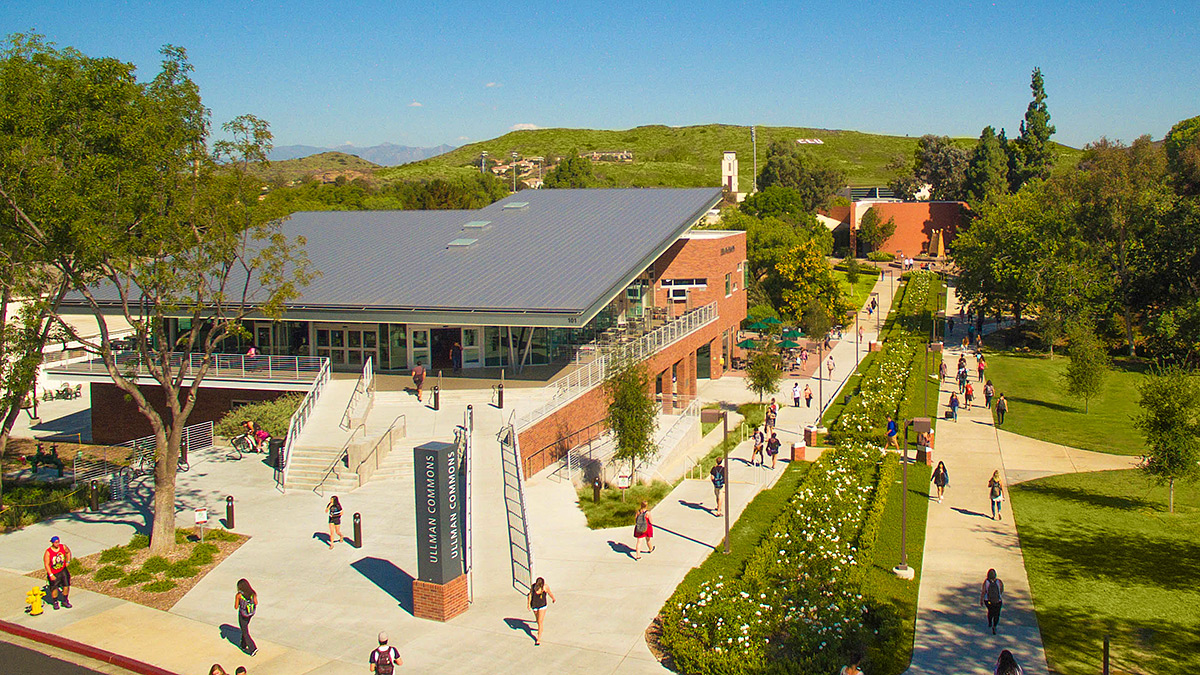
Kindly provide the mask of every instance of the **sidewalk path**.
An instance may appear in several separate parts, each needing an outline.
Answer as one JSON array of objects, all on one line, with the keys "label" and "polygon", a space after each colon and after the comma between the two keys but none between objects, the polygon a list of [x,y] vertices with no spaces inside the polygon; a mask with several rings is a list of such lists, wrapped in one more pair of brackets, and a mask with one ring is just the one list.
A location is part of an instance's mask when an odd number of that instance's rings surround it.
[{"label": "sidewalk path", "polygon": [[[1133,468],[1136,458],[1085,451],[1053,444],[999,430],[994,426],[991,411],[982,406],[982,388],[970,370],[977,397],[973,408],[960,409],[958,422],[940,418],[956,385],[948,379],[940,385],[935,460],[945,462],[951,479],[942,504],[931,501],[929,506],[913,656],[908,674],[917,675],[953,673],[989,675],[1001,650],[1011,650],[1027,675],[1046,675],[1048,668],[1007,488],[1012,484],[1059,473]],[[997,636],[991,634],[986,625],[986,611],[980,604],[980,590],[988,569],[994,568],[1005,585],[1005,597]],[[991,520],[988,481],[994,470],[1001,470],[1006,490],[1002,520]],[[943,351],[943,358],[950,373],[956,372],[959,348]],[[946,344],[955,344],[965,332],[961,324]],[[949,312],[957,312],[957,298],[951,293]],[[968,370],[975,366],[974,357],[967,355]]]}]

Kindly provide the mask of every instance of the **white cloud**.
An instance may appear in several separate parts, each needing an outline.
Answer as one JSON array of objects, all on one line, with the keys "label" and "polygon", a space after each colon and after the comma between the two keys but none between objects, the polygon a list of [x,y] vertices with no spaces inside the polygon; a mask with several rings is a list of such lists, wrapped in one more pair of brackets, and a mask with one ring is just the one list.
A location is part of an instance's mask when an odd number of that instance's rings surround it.
[{"label": "white cloud", "polygon": [[518,123],[510,126],[510,131],[529,130],[535,130],[540,128],[538,125],[530,123]]},{"label": "white cloud", "polygon": [[410,103],[408,107],[424,107],[422,106],[424,105],[419,102],[414,100],[414,101]]},{"label": "white cloud", "polygon": [[461,136],[456,139],[456,140],[461,141],[465,141],[469,140],[469,137],[467,136]]},{"label": "white cloud", "polygon": [[488,88],[492,88],[501,87],[502,85],[501,83],[495,82],[489,82],[484,85]]}]

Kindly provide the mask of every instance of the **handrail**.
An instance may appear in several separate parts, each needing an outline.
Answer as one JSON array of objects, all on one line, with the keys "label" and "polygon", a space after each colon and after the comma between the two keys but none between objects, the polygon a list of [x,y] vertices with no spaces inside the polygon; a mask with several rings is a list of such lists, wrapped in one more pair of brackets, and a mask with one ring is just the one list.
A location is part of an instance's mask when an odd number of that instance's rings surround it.
[{"label": "handrail", "polygon": [[518,430],[523,430],[562,406],[603,382],[610,364],[616,360],[626,358],[639,361],[659,351],[664,347],[677,341],[718,319],[717,303],[715,301],[702,307],[690,311],[653,331],[642,336],[632,343],[607,350],[588,364],[547,385],[544,389],[551,392],[550,400],[519,418],[514,426]]},{"label": "handrail", "polygon": [[359,468],[365,464],[373,457],[375,457],[376,463],[375,469],[379,469],[379,465],[385,458],[381,459],[378,455],[378,451],[384,440],[388,441],[390,453],[392,442],[392,432],[397,428],[397,424],[404,420],[400,425],[400,433],[398,438],[404,438],[407,434],[407,423],[405,414],[401,414],[395,418],[387,430],[380,437],[372,448],[354,468],[355,472],[359,474]]},{"label": "handrail", "polygon": [[[187,372],[197,372],[207,359],[209,363],[208,377],[219,378],[242,378],[281,381],[307,381],[320,376],[322,365],[327,359],[321,357],[263,355],[259,356],[249,356],[242,354],[214,354],[171,352],[167,354],[167,363],[173,368]],[[112,354],[118,370],[133,376],[149,375],[149,369],[140,351],[118,351]],[[64,374],[74,374],[107,373],[107,367],[101,357],[83,361],[50,367],[48,371]],[[161,363],[161,358],[154,358],[154,363]]]},{"label": "handrail", "polygon": [[348,466],[348,459],[349,447],[354,440],[354,436],[361,430],[364,436],[366,435],[365,424],[361,424],[351,432],[351,434],[337,454],[334,460],[329,466],[312,490],[316,493],[324,497],[323,487],[325,483],[331,475],[337,474],[340,479],[340,474],[337,469],[338,464],[344,464]]},{"label": "handrail", "polygon": [[364,395],[368,397],[367,410],[369,410],[372,403],[375,389],[373,365],[373,357],[368,356],[356,384],[339,425],[343,429],[350,429],[353,424],[353,420],[359,400]]},{"label": "handrail", "polygon": [[300,405],[290,418],[282,454],[279,458],[275,474],[277,489],[286,490],[287,479],[290,468],[292,451],[302,431],[307,420],[315,408],[321,393],[330,380],[331,376],[331,367],[329,359],[322,357],[320,369]]}]

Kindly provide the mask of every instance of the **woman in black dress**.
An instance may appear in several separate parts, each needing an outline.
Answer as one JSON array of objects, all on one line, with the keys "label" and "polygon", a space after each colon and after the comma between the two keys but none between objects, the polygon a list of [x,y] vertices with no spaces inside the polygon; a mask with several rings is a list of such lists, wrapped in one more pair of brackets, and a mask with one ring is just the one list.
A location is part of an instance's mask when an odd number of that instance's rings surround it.
[{"label": "woman in black dress", "polygon": [[540,645],[542,634],[547,603],[547,598],[552,602],[556,602],[555,595],[546,587],[543,577],[538,577],[534,583],[528,595],[527,602],[528,606],[534,613],[537,625],[537,634],[535,640],[535,646]]},{"label": "woman in black dress", "polygon": [[331,550],[333,543],[343,541],[343,536],[340,528],[342,512],[343,510],[337,497],[333,495],[325,510],[328,515],[329,529],[330,538],[328,546]]},{"label": "woman in black dress", "polygon": [[945,488],[948,484],[948,471],[943,463],[940,460],[932,475],[932,479],[937,491],[937,502],[942,503]]}]

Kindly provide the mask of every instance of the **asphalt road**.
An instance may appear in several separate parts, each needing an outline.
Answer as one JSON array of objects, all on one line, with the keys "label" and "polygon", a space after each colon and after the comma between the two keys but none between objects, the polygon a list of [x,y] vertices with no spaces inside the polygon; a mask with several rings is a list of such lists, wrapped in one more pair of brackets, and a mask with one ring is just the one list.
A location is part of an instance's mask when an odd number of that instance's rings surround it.
[{"label": "asphalt road", "polygon": [[7,675],[105,675],[99,671],[93,670],[71,663],[66,662],[27,648],[0,639],[0,664],[4,664],[0,669]]}]

